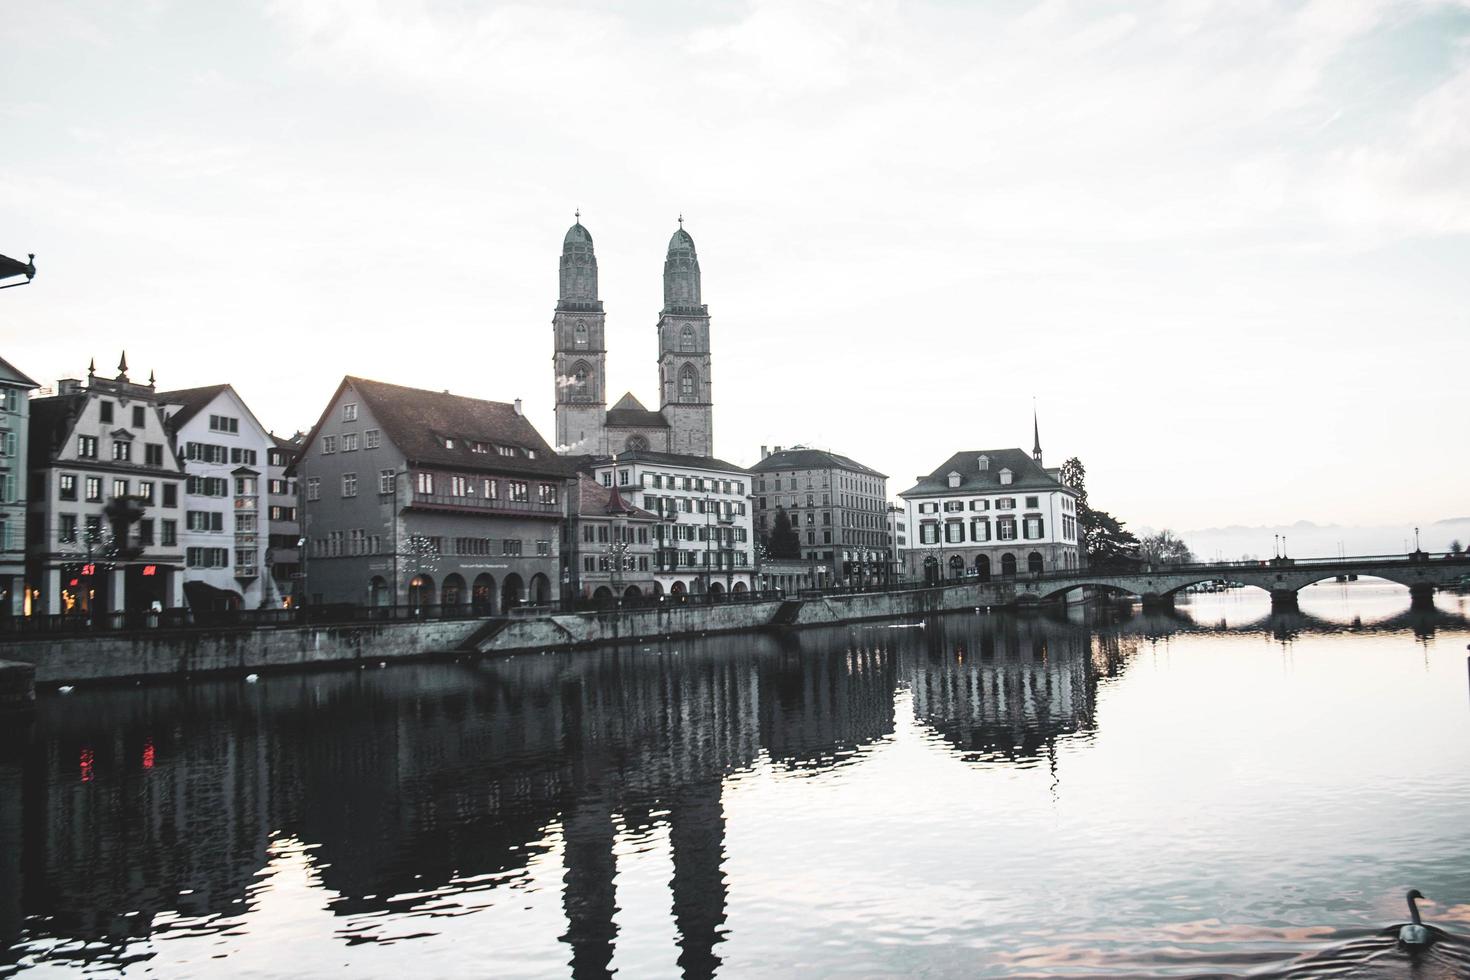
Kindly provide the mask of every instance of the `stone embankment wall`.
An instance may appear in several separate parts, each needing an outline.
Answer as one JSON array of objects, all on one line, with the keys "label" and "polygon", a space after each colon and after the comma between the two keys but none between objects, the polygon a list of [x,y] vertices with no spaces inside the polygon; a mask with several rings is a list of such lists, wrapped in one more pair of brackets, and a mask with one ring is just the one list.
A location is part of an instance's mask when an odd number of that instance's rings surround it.
[{"label": "stone embankment wall", "polygon": [[[0,645],[6,659],[34,664],[36,683],[55,684],[143,677],[182,677],[215,672],[247,672],[339,666],[465,653],[500,654],[594,646],[671,637],[757,630],[778,626],[798,628],[861,620],[898,618],[974,607],[983,597],[972,585],[901,592],[706,606],[670,605],[653,609],[598,612],[508,619],[309,627],[275,627],[244,630],[186,630],[20,640]],[[1000,598],[987,589],[983,598],[998,605]]]}]

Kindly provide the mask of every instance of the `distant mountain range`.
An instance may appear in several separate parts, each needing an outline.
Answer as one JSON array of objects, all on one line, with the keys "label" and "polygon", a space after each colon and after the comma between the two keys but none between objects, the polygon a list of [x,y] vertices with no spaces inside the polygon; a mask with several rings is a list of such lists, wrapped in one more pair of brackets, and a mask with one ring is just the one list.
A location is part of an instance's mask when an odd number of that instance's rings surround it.
[{"label": "distant mountain range", "polygon": [[[1414,530],[1412,526],[1367,526],[1323,525],[1305,519],[1289,525],[1265,526],[1233,525],[1190,530],[1176,531],[1200,560],[1237,559],[1244,557],[1270,558],[1278,536],[1285,536],[1287,554],[1294,557],[1329,557],[1337,555],[1384,555],[1404,553],[1414,548]],[[1454,541],[1470,549],[1470,516],[1435,521],[1419,527],[1419,545],[1428,552],[1447,552]],[[1133,530],[1141,536],[1156,529],[1141,527]]]}]

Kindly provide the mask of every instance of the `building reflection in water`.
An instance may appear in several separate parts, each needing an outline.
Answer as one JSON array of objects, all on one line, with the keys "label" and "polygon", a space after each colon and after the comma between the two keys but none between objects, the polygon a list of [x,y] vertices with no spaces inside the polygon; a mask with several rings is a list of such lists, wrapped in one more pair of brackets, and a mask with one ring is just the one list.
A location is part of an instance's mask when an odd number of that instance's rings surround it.
[{"label": "building reflection in water", "polygon": [[[608,977],[619,938],[617,840],[632,829],[666,826],[672,869],[667,895],[679,947],[669,957],[687,978],[716,975],[727,922],[725,780],[731,774],[768,764],[783,772],[819,771],[863,759],[865,748],[895,733],[895,695],[907,688],[916,720],[962,757],[986,764],[1033,764],[1064,738],[1091,738],[1098,686],[1124,669],[1141,636],[1210,628],[1183,616],[1091,626],[1064,614],[937,616],[920,628],[890,629],[881,624],[765,636],[712,638],[694,643],[268,678],[253,686],[234,680],[170,687],[87,691],[41,699],[33,724],[0,740],[0,969],[25,954],[113,963],[137,954],[132,939],[173,930],[222,928],[250,902],[275,840],[292,837],[308,846],[331,912],[345,922],[505,887],[560,848],[565,957],[575,977]],[[376,934],[345,928],[338,941],[373,942]],[[1298,617],[1291,630],[1317,629],[1309,617]]]},{"label": "building reflection in water", "polygon": [[1002,761],[1024,763],[1048,754],[1059,737],[1090,734],[1093,728],[1097,673],[1094,667],[1091,630],[1062,618],[1039,616],[934,619],[924,631],[922,655],[904,657],[915,717],[960,751],[968,761]]},{"label": "building reflection in water", "polygon": [[575,977],[609,976],[617,934],[616,843],[619,823],[667,824],[673,869],[669,890],[683,976],[714,976],[726,918],[724,777],[768,757],[789,766],[830,764],[893,730],[894,665],[880,649],[848,650],[840,632],[793,638],[722,638],[683,649],[636,649],[272,678],[252,686],[233,680],[178,687],[86,692],[42,699],[31,734],[0,757],[0,964],[52,938],[66,939],[46,955],[115,963],[127,957],[130,939],[178,926],[174,913],[194,919],[240,913],[277,837],[293,837],[314,846],[313,862],[337,916],[410,909],[426,895],[495,886],[553,847],[561,834],[568,959]]}]

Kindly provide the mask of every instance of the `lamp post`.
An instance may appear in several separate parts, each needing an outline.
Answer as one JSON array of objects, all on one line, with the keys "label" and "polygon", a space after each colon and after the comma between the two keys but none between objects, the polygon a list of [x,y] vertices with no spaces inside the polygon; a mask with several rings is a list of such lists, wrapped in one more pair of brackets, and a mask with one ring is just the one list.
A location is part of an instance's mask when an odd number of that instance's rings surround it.
[{"label": "lamp post", "polygon": [[11,288],[28,284],[33,280],[36,270],[34,263],[34,253],[30,253],[26,264],[0,254],[0,280],[21,276],[25,277],[24,281],[0,285],[0,289]]}]

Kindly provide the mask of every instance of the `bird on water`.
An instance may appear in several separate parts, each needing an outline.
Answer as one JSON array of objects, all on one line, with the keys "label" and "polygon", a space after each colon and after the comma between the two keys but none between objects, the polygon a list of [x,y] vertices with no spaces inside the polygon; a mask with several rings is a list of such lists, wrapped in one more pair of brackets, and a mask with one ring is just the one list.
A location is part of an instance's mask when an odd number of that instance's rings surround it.
[{"label": "bird on water", "polygon": [[1401,927],[1399,934],[1399,941],[1407,945],[1416,946],[1427,945],[1431,940],[1431,935],[1427,927],[1422,924],[1420,914],[1416,904],[1416,900],[1425,898],[1416,888],[1407,892],[1407,900],[1411,916],[1412,922]]}]

